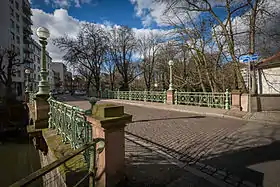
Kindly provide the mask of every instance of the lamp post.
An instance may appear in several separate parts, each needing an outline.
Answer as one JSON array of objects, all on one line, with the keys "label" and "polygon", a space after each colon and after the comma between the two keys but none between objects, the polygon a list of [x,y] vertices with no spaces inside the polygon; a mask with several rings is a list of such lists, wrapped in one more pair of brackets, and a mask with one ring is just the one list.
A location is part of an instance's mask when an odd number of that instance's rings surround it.
[{"label": "lamp post", "polygon": [[48,39],[50,35],[49,30],[43,27],[39,27],[36,32],[38,37],[39,37],[39,41],[42,46],[41,49],[41,72],[40,70],[41,79],[38,86],[39,88],[39,90],[36,95],[48,95],[49,93],[49,84],[47,78],[48,75],[46,57],[46,51],[47,39]]},{"label": "lamp post", "polygon": [[170,69],[170,80],[169,89],[167,90],[173,90],[173,83],[172,70],[174,63],[172,60],[169,60],[168,64]]},{"label": "lamp post", "polygon": [[25,91],[27,94],[30,90],[29,89],[29,80],[30,76],[29,78],[31,72],[30,69],[26,68],[28,69],[25,69],[25,73],[27,78],[26,81],[26,87]]}]

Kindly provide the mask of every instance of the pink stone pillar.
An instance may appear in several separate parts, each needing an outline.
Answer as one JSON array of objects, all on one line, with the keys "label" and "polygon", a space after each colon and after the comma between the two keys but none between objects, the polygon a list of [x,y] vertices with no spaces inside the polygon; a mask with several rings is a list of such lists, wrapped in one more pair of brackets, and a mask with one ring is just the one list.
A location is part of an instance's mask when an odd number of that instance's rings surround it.
[{"label": "pink stone pillar", "polygon": [[241,91],[239,90],[233,90],[232,93],[232,103],[231,110],[236,110],[240,111],[242,110],[241,105]]},{"label": "pink stone pillar", "polygon": [[114,187],[121,184],[125,179],[125,149],[124,128],[126,124],[132,121],[132,116],[127,114],[123,113],[123,106],[104,106],[104,107],[96,105],[95,108],[99,108],[95,111],[93,111],[93,114],[99,114],[97,115],[88,116],[87,119],[92,125],[93,129],[93,138],[105,138],[105,148],[103,152],[97,156],[99,157],[97,164],[98,168],[97,170],[96,181],[95,183],[97,187]]},{"label": "pink stone pillar", "polygon": [[175,90],[167,90],[166,95],[167,93],[166,104],[174,104],[175,94]]}]

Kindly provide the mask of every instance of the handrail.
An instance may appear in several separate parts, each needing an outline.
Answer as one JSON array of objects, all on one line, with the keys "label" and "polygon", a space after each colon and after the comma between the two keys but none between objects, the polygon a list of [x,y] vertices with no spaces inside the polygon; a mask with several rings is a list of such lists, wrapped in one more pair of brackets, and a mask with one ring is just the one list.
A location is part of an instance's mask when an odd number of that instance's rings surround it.
[{"label": "handrail", "polygon": [[99,142],[104,142],[106,141],[102,138],[95,138],[92,142],[88,143],[87,143],[81,147],[75,150],[70,154],[53,162],[50,164],[32,173],[26,177],[18,181],[11,185],[9,186],[12,187],[20,187],[25,186],[33,182],[39,178],[52,170],[56,168],[67,161],[79,154],[87,149],[92,146],[94,146]]}]

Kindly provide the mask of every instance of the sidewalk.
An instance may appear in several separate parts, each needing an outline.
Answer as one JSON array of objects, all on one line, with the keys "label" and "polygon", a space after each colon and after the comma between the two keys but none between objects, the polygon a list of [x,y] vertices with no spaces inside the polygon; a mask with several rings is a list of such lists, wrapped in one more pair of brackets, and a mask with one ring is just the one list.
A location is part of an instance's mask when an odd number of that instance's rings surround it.
[{"label": "sidewalk", "polygon": [[102,101],[127,104],[144,107],[152,108],[156,108],[165,110],[169,110],[181,112],[186,112],[190,113],[203,115],[207,116],[222,117],[238,119],[244,119],[247,114],[246,112],[230,111],[218,108],[213,108],[203,107],[184,105],[169,105],[162,103],[149,102],[137,101],[126,100],[108,99],[100,100]]},{"label": "sidewalk", "polygon": [[261,112],[249,113],[241,111],[234,111],[216,108],[200,107],[196,106],[180,105],[169,105],[162,103],[149,102],[137,101],[126,100],[110,99],[101,99],[101,101],[118,103],[122,104],[126,104],[143,107],[151,108],[155,108],[165,110],[170,110],[174,111],[191,113],[196,114],[215,117],[229,118],[243,120],[251,121],[255,121],[273,124],[279,124],[280,126],[280,111],[278,112]]}]

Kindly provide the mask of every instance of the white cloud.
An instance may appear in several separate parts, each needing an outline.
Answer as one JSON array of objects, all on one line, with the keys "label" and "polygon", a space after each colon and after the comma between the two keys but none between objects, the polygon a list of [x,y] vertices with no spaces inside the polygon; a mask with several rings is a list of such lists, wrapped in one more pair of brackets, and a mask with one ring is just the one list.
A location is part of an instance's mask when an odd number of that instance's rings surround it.
[{"label": "white cloud", "polygon": [[[49,41],[57,37],[64,36],[62,35],[66,34],[70,36],[76,36],[79,31],[80,25],[82,22],[68,15],[68,11],[64,9],[57,9],[51,14],[46,13],[41,10],[37,9],[32,9],[33,14],[32,18],[33,24],[32,28],[34,34],[35,33],[36,33],[36,29],[41,26],[48,28],[51,34]],[[49,42],[48,46],[47,44],[47,49],[49,52],[54,61],[62,61],[62,56],[63,56],[58,48],[51,43],[53,42]],[[35,34],[33,36],[34,40],[38,40]]]},{"label": "white cloud", "polygon": [[[55,38],[62,36],[66,34],[71,37],[75,37],[80,30],[80,26],[86,21],[81,21],[70,16],[66,9],[57,9],[52,13],[47,13],[39,9],[32,9],[33,15],[32,17],[33,25],[32,27],[33,33],[36,33],[36,29],[41,26],[45,27],[49,30],[51,34],[48,45],[47,44],[47,49],[54,61],[63,61],[62,57],[64,55],[59,48],[54,45],[51,41]],[[168,35],[168,31],[159,29],[149,29],[145,28],[141,29],[132,28],[136,35],[136,37],[140,37],[140,36],[145,34],[151,32],[155,34],[160,34],[164,36]],[[113,27],[119,27],[119,25],[114,25],[108,21],[103,22],[105,23],[99,25],[106,29],[109,29]],[[36,34],[34,34],[33,37],[36,41],[37,39]]]},{"label": "white cloud", "polygon": [[[172,4],[173,8],[169,9],[167,8],[170,7],[170,3],[167,2],[169,1],[164,1],[160,2],[152,0],[130,0],[130,1],[134,6],[136,16],[141,18],[143,26],[148,26],[152,24],[154,22],[159,26],[167,26],[171,24],[178,23],[180,23],[180,21],[187,22],[190,18],[194,18],[198,16],[201,12],[196,12],[194,11],[188,13],[190,14],[186,14],[186,11],[178,7],[181,7],[186,6],[184,1],[181,1],[175,4]],[[180,17],[180,20],[176,17]],[[174,8],[177,7],[179,8]]]},{"label": "white cloud", "polygon": [[55,7],[58,8],[68,8],[73,5],[78,8],[81,7],[82,4],[88,4],[92,3],[92,0],[45,0],[44,1],[46,4],[50,4]]}]

